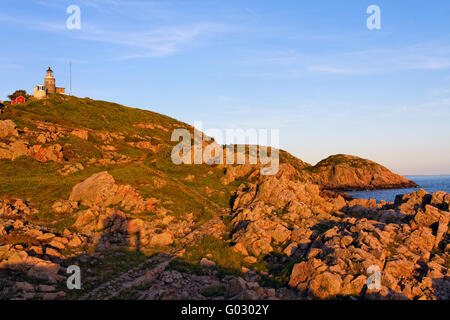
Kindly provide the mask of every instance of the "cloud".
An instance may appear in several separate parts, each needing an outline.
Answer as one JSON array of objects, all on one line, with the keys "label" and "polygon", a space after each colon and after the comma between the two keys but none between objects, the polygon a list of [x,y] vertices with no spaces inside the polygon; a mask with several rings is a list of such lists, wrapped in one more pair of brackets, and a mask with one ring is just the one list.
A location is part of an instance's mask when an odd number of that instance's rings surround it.
[{"label": "cloud", "polygon": [[258,71],[243,74],[246,76],[269,77],[299,77],[312,74],[347,75],[364,75],[381,74],[402,71],[424,70],[433,71],[450,69],[450,45],[435,43],[425,43],[393,48],[380,48],[350,51],[307,53],[297,50],[276,51],[271,53],[258,53],[249,58],[238,62],[249,67],[255,67],[264,66],[266,71]]},{"label": "cloud", "polygon": [[90,27],[86,27],[83,31],[76,36],[79,39],[109,43],[128,48],[139,49],[138,51],[122,56],[121,59],[127,59],[169,56],[178,52],[181,48],[194,42],[200,37],[222,32],[230,29],[224,25],[205,23],[196,23],[188,25],[162,27],[142,32],[124,32],[106,31]]},{"label": "cloud", "polygon": [[[18,18],[0,14],[0,22],[10,23],[15,25],[19,25],[29,29],[48,32],[57,33],[79,40],[92,41],[113,44],[126,49],[130,51],[112,60],[124,60],[140,58],[165,57],[175,54],[185,47],[196,42],[199,38],[233,30],[230,26],[214,23],[202,22],[180,25],[164,26],[149,28],[145,28],[140,31],[115,31],[107,29],[103,29],[91,24],[83,23],[81,30],[71,31],[67,29],[65,23],[54,23],[46,21],[33,20],[25,17]],[[104,1],[109,2],[119,3],[122,1]]]}]

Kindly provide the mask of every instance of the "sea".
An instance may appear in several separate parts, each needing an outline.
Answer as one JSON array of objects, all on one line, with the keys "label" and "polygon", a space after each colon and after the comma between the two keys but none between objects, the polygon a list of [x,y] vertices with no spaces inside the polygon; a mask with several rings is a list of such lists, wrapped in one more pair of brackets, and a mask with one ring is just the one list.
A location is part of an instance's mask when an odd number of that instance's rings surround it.
[{"label": "sea", "polygon": [[450,175],[418,175],[414,176],[404,176],[408,179],[413,181],[420,186],[417,188],[395,189],[382,190],[364,191],[346,192],[355,198],[366,199],[376,199],[378,203],[379,201],[384,200],[389,202],[394,201],[396,194],[404,194],[419,190],[422,188],[431,193],[438,191],[444,191],[450,194]]}]

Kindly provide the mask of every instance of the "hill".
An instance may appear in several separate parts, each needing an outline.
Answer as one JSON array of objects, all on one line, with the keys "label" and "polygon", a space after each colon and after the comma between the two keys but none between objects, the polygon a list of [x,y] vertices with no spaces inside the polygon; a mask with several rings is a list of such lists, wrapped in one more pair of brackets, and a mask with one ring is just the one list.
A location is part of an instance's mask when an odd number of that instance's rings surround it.
[{"label": "hill", "polygon": [[[170,140],[174,129],[185,128],[192,134],[194,129],[187,124],[157,113],[122,106],[112,103],[59,95],[43,100],[31,100],[22,105],[10,106],[0,119],[0,299],[22,298],[27,299],[192,299],[347,298],[399,298],[447,299],[444,269],[448,267],[448,228],[450,195],[440,192],[431,195],[422,190],[412,194],[399,196],[395,203],[379,203],[369,200],[352,200],[322,189],[340,190],[409,186],[413,183],[368,160],[342,155],[332,156],[313,166],[280,149],[280,168],[274,176],[260,175],[262,164],[226,165],[173,165],[170,154],[176,142]],[[379,265],[387,279],[380,292],[369,292],[366,287],[368,265]],[[83,271],[83,287],[79,290],[69,290],[65,285],[66,269],[77,264]],[[418,262],[424,266],[419,270],[414,267]]]},{"label": "hill", "polygon": [[354,156],[339,154],[333,155],[321,161],[314,166],[308,167],[303,171],[304,175],[308,180],[329,190],[344,191],[385,189],[406,188],[418,187],[413,181],[408,180],[401,176],[393,173],[385,167],[372,161]]}]

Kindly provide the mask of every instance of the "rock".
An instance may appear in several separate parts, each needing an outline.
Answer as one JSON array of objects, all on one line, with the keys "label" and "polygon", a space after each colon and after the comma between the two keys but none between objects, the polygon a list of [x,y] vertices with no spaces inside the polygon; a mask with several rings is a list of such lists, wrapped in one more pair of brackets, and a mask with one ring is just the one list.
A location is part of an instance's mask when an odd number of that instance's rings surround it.
[{"label": "rock", "polygon": [[128,142],[128,145],[130,145],[136,148],[140,149],[149,150],[153,152],[153,153],[157,153],[159,149],[160,145],[152,145],[151,142],[147,141],[140,141],[138,142]]},{"label": "rock", "polygon": [[126,210],[131,210],[135,213],[141,213],[144,211],[152,210],[156,199],[149,199],[145,200],[129,185],[116,185],[113,177],[108,172],[104,171],[93,175],[82,182],[74,186],[70,195],[69,200],[72,201],[79,202],[83,205],[91,207],[106,207],[119,204]]},{"label": "rock", "polygon": [[434,246],[437,247],[438,247],[444,236],[448,231],[448,226],[449,222],[448,215],[446,216],[441,215],[438,223],[438,227],[436,233],[435,242]]},{"label": "rock", "polygon": [[73,212],[73,210],[78,208],[78,203],[74,201],[64,200],[59,200],[52,205],[52,211],[57,214],[69,214]]},{"label": "rock", "polygon": [[56,300],[61,299],[65,297],[66,297],[66,293],[62,291],[58,291],[60,292],[50,293],[45,293],[42,295],[42,299],[45,300]]},{"label": "rock", "polygon": [[12,252],[9,256],[7,263],[10,265],[18,265],[25,264],[27,260],[28,256],[28,254],[24,251],[15,251],[17,252]]},{"label": "rock", "polygon": [[73,136],[77,137],[84,140],[88,140],[89,136],[89,134],[87,130],[79,129],[75,130],[73,130],[70,134]]},{"label": "rock", "polygon": [[208,267],[212,267],[216,266],[216,263],[213,261],[209,260],[206,258],[202,258],[199,263],[201,266]]},{"label": "rock", "polygon": [[43,251],[42,247],[38,246],[33,246],[29,248],[29,253],[32,254],[34,253],[36,255],[43,255]]},{"label": "rock", "polygon": [[37,138],[36,139],[38,143],[43,144],[47,143],[47,136],[44,134],[39,134]]},{"label": "rock", "polygon": [[291,233],[286,227],[279,225],[278,225],[271,235],[275,242],[276,243],[280,243],[284,242],[290,238],[291,234]]},{"label": "rock", "polygon": [[0,120],[0,138],[4,138],[10,136],[19,136],[19,134],[15,124],[12,120]]},{"label": "rock", "polygon": [[340,293],[342,286],[342,280],[340,276],[336,274],[333,274],[329,272],[325,272],[314,277],[311,281],[309,287],[309,296],[321,299],[326,299],[335,296]]},{"label": "rock", "polygon": [[16,140],[12,142],[8,144],[7,144],[0,142],[0,159],[9,159],[14,160],[17,158],[24,156],[29,155],[29,151],[28,144],[26,141],[20,140]]},{"label": "rock", "polygon": [[399,260],[388,261],[384,269],[384,273],[387,273],[398,279],[410,277],[415,267],[414,263],[410,261],[402,259],[397,259]]},{"label": "rock", "polygon": [[38,286],[38,291],[43,292],[52,292],[57,290],[54,286],[44,285],[42,285],[42,284]]},{"label": "rock", "polygon": [[298,247],[298,244],[296,243],[291,243],[283,250],[283,254],[284,253],[288,256],[293,256],[295,253]]},{"label": "rock", "polygon": [[70,201],[80,202],[84,205],[91,206],[107,206],[114,203],[114,199],[115,191],[117,191],[114,178],[109,174],[105,171],[93,175],[87,179],[82,182],[78,184],[73,188],[69,198]]},{"label": "rock", "polygon": [[72,227],[76,230],[80,231],[89,232],[93,231],[95,227],[95,225],[93,225],[93,221],[95,220],[97,216],[92,209],[88,209],[87,210],[83,210],[78,212],[77,215],[77,219],[73,225]]},{"label": "rock", "polygon": [[254,264],[257,263],[257,258],[252,256],[248,256],[243,259],[244,261],[245,262],[250,264]]},{"label": "rock", "polygon": [[439,222],[439,221],[441,217],[442,216],[444,220],[442,221],[447,221],[447,225],[448,224],[450,213],[442,211],[430,205],[425,205],[425,210],[420,209],[414,218],[415,222],[420,226],[429,227],[434,224]]},{"label": "rock", "polygon": [[72,174],[79,171],[84,170],[84,166],[80,163],[73,163],[65,165],[63,168],[62,168],[57,171],[63,176],[66,176],[70,174]]},{"label": "rock", "polygon": [[37,161],[42,162],[47,162],[51,161],[55,162],[59,162],[63,161],[64,157],[62,151],[63,149],[61,145],[57,144],[46,147],[44,147],[40,145],[35,145],[30,148],[28,152],[29,155],[37,160]]},{"label": "rock", "polygon": [[0,200],[0,217],[12,218],[16,219],[17,218],[22,218],[31,214],[34,214],[38,212],[35,208],[34,210],[27,201],[17,199],[15,200]]},{"label": "rock", "polygon": [[417,209],[422,208],[426,205],[430,203],[432,196],[428,192],[423,189],[404,195],[397,195],[395,199],[394,206],[402,213],[406,215],[413,215],[417,213]]},{"label": "rock", "polygon": [[82,242],[78,236],[74,236],[72,240],[69,241],[68,245],[70,248],[74,248],[78,247],[82,245]]},{"label": "rock", "polygon": [[56,250],[50,247],[47,247],[45,250],[45,254],[53,257],[62,257],[62,255]]},{"label": "rock", "polygon": [[234,247],[232,249],[233,251],[242,255],[247,256],[249,255],[247,250],[243,244],[241,243],[236,243]]},{"label": "rock", "polygon": [[309,263],[305,262],[302,262],[298,264],[295,264],[292,270],[289,282],[289,286],[292,287],[297,287],[299,284],[304,282],[308,280],[311,276],[313,272],[313,269]]},{"label": "rock", "polygon": [[54,238],[55,236],[54,234],[50,233],[46,233],[42,235],[37,237],[36,239],[42,242],[45,242],[50,240]]},{"label": "rock", "polygon": [[17,291],[32,292],[34,292],[34,286],[27,282],[16,282],[14,286]]},{"label": "rock", "polygon": [[250,173],[255,167],[254,165],[246,164],[242,164],[244,165],[231,166],[227,167],[226,170],[225,176],[221,177],[221,182],[223,185],[227,185],[231,183],[237,179],[246,175]]},{"label": "rock", "polygon": [[359,295],[361,294],[364,287],[367,283],[367,278],[363,275],[357,276],[357,277],[353,279],[353,276],[350,275],[344,279],[343,286],[341,293],[341,294],[346,295]]},{"label": "rock", "polygon": [[166,246],[172,244],[174,240],[172,234],[171,234],[167,232],[162,232],[164,233],[154,235],[151,239],[150,241],[150,245],[153,246]]},{"label": "rock", "polygon": [[54,240],[50,241],[49,245],[60,250],[62,250],[66,248],[65,244],[61,242],[56,240],[55,238]]},{"label": "rock", "polygon": [[229,281],[226,294],[226,297],[232,297],[236,296],[246,290],[246,281],[240,277],[236,278],[233,278],[233,279]]}]

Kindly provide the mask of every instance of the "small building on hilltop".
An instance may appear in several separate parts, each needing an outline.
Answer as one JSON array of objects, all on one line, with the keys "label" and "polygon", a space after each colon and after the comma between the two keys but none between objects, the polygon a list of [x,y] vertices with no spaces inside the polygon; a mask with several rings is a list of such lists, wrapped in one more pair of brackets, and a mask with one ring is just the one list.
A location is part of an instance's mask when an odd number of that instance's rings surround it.
[{"label": "small building on hilltop", "polygon": [[21,104],[26,102],[26,101],[25,97],[21,96],[20,96],[15,99],[11,101],[11,103],[12,105],[17,104]]},{"label": "small building on hilltop", "polygon": [[45,97],[50,94],[65,94],[65,88],[60,87],[56,87],[56,82],[53,74],[53,70],[49,67],[46,72],[46,75],[44,79],[44,85],[38,85],[34,87],[34,89],[33,96],[38,99],[41,99]]},{"label": "small building on hilltop", "polygon": [[33,96],[38,99],[41,99],[45,97],[46,95],[46,90],[44,85],[37,85],[39,86],[35,86],[34,89]]}]

